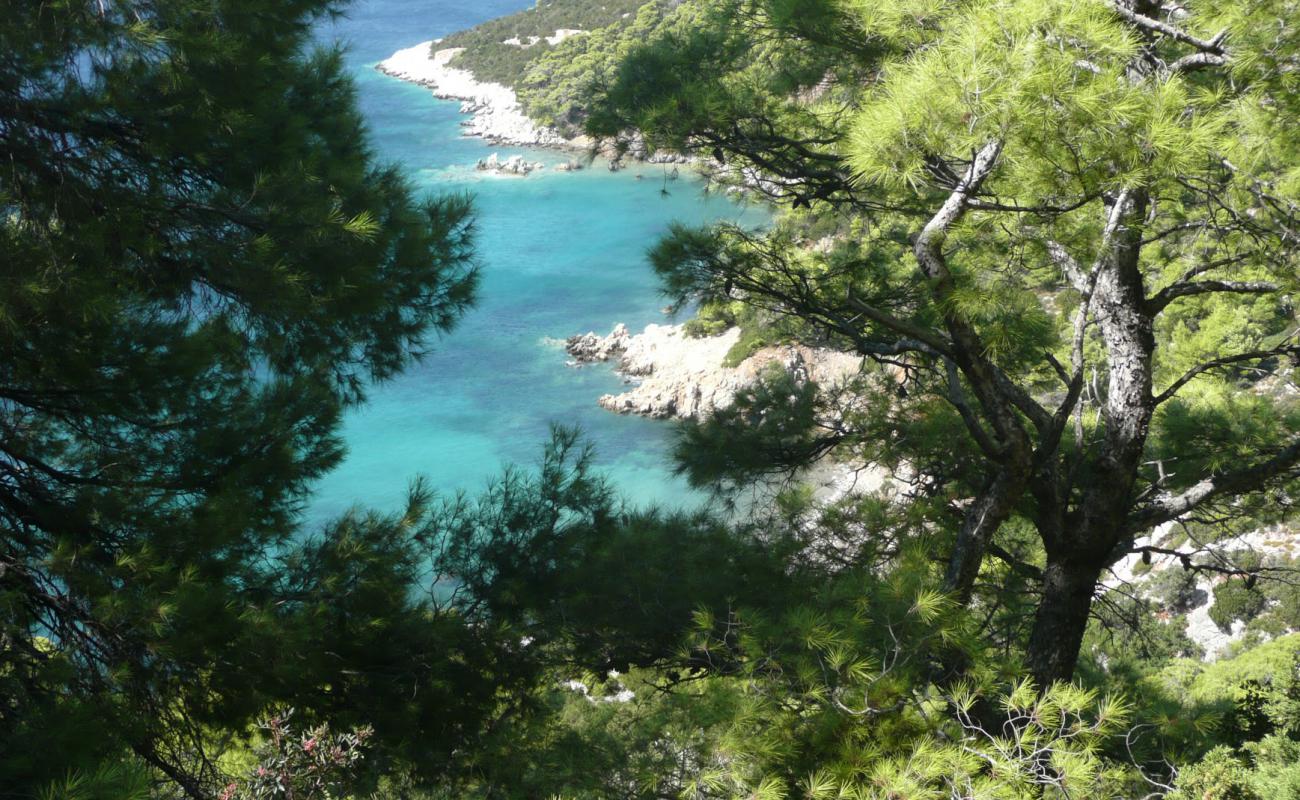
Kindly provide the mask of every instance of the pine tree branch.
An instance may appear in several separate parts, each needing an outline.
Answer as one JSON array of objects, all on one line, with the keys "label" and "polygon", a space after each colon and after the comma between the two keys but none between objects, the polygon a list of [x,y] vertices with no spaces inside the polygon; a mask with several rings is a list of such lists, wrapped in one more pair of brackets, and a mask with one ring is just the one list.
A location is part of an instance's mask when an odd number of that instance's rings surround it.
[{"label": "pine tree branch", "polygon": [[1176,519],[1217,498],[1228,497],[1263,488],[1267,483],[1276,479],[1300,475],[1300,440],[1296,440],[1272,457],[1242,469],[1215,474],[1202,480],[1180,494],[1163,496],[1128,517],[1128,533],[1135,533],[1147,530],[1156,525]]},{"label": "pine tree branch", "polygon": [[875,322],[895,332],[924,343],[941,355],[950,356],[952,351],[952,344],[936,333],[898,319],[884,310],[868,304],[856,297],[850,289],[846,297],[846,304],[852,309]]},{"label": "pine tree branch", "polygon": [[[1025,438],[1012,407],[1036,417],[1035,424],[1045,423],[1049,417],[1039,406],[1035,414],[1036,402],[999,371],[984,355],[987,350],[973,326],[957,313],[950,310],[944,313],[944,319],[952,344],[953,358],[967,377],[981,405],[1001,439]],[[970,200],[991,173],[1002,151],[1002,141],[991,141],[976,152],[965,172],[941,207],[930,219],[915,240],[913,251],[922,272],[929,281],[932,294],[941,306],[948,305],[956,289],[954,278],[948,267],[943,250],[950,230],[967,212]]]},{"label": "pine tree branch", "polygon": [[1014,571],[1034,580],[1041,580],[1043,576],[1042,570],[1038,567],[1018,559],[1014,555],[995,543],[991,541],[987,547],[987,552],[1004,563]]},{"label": "pine tree branch", "polygon": [[1085,194],[1075,201],[1064,205],[1055,205],[1043,204],[1026,206],[1021,204],[975,198],[969,200],[968,207],[973,210],[986,211],[998,211],[1016,213],[1028,213],[1049,216],[1062,215],[1078,209],[1097,199],[1099,195]]},{"label": "pine tree branch", "polygon": [[1084,271],[1078,263],[1061,244],[1053,240],[1048,240],[1045,244],[1050,259],[1060,268],[1071,285],[1081,293],[1090,294],[1092,285],[1096,280]]},{"label": "pine tree branch", "polygon": [[1005,453],[1005,447],[994,442],[982,425],[970,404],[961,385],[959,372],[956,364],[949,359],[945,359],[949,390],[945,398],[958,412],[972,437],[985,455],[994,459],[1000,458]]},{"label": "pine tree branch", "polygon": [[1227,54],[1222,44],[1227,34],[1226,29],[1208,40],[1196,37],[1172,25],[1146,16],[1126,7],[1123,3],[1116,3],[1113,9],[1119,16],[1139,28],[1192,46],[1201,51],[1222,56]]},{"label": "pine tree branch", "polygon": [[1169,66],[1169,70],[1173,73],[1188,73],[1203,68],[1226,65],[1228,61],[1227,56],[1206,52],[1199,52],[1182,57]]},{"label": "pine tree branch", "polygon": [[1210,370],[1239,363],[1262,360],[1283,355],[1300,355],[1300,345],[1291,345],[1267,350],[1246,352],[1223,357],[1199,364],[1186,372],[1165,390],[1154,398],[1153,405],[1157,406],[1173,398],[1182,387],[1199,375]]},{"label": "pine tree branch", "polygon": [[1214,293],[1267,294],[1281,290],[1277,284],[1263,281],[1232,281],[1206,280],[1200,281],[1180,282],[1170,285],[1147,300],[1146,304],[1148,313],[1154,314],[1160,312],[1178,298]]}]

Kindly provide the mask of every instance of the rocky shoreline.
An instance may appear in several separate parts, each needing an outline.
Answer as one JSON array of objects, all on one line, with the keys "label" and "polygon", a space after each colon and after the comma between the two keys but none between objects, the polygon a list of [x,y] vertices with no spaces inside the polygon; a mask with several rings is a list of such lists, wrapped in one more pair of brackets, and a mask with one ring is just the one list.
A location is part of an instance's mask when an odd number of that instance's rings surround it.
[{"label": "rocky shoreline", "polygon": [[[800,382],[811,381],[826,387],[844,383],[860,372],[864,359],[851,353],[799,345],[764,346],[732,368],[725,365],[726,356],[741,337],[740,328],[732,328],[717,336],[689,337],[682,325],[648,325],[641,333],[633,334],[620,323],[606,336],[590,332],[568,338],[564,344],[571,368],[610,362],[631,386],[625,393],[602,395],[596,402],[608,411],[657,419],[700,420],[732,404],[739,392],[755,383],[763,373],[777,366]],[[856,465],[827,458],[801,471],[794,479],[811,489],[816,505],[825,506],[851,494],[898,491],[901,487],[887,470],[873,465]]]},{"label": "rocky shoreline", "polygon": [[724,365],[727,354],[741,337],[740,328],[732,328],[717,336],[688,337],[682,325],[648,325],[643,332],[633,335],[620,323],[606,337],[590,332],[567,339],[564,346],[573,366],[613,361],[618,372],[636,385],[624,393],[600,396],[598,404],[616,413],[633,414],[653,418],[704,419],[717,409],[728,407],[740,391],[756,382],[761,375],[775,364],[795,376],[796,380],[828,385],[845,381],[861,370],[862,358],[849,353],[797,345],[764,346],[732,368]]},{"label": "rocky shoreline", "polygon": [[[429,88],[437,98],[461,101],[460,112],[471,116],[461,124],[466,136],[482,138],[493,144],[540,147],[594,153],[596,143],[586,136],[567,137],[553,128],[537,123],[524,112],[513,89],[501,84],[479,81],[470,71],[451,67],[450,63],[464,48],[433,49],[438,40],[432,40],[398,51],[375,66],[377,70],[390,76]],[[612,145],[599,149],[609,159],[608,170],[618,171],[624,168],[627,160],[664,165],[697,164],[698,159],[680,154],[662,151],[650,153],[642,137],[635,133],[622,151]],[[539,164],[514,165],[507,159],[499,160],[499,166],[484,159],[479,162],[478,169],[498,174],[524,176],[537,169]],[[577,171],[583,168],[582,160],[572,159],[557,166],[560,171]],[[582,31],[562,30],[557,32],[560,41]]]},{"label": "rocky shoreline", "polygon": [[[1230,577],[1211,570],[1194,575],[1194,588],[1189,592],[1182,610],[1186,615],[1185,635],[1204,650],[1204,661],[1214,661],[1230,653],[1232,646],[1244,638],[1246,625],[1240,621],[1234,622],[1231,631],[1221,630],[1212,620],[1209,613],[1214,603],[1214,589]],[[1191,542],[1179,548],[1196,552],[1195,561],[1229,566],[1234,562],[1234,554],[1245,552],[1259,557],[1289,559],[1300,556],[1300,539],[1294,529],[1279,525],[1212,542]],[[1149,586],[1153,578],[1168,570],[1182,570],[1184,566],[1180,558],[1170,553],[1148,554],[1147,559],[1135,552],[1110,568],[1110,576],[1101,583],[1107,589],[1128,586],[1140,596],[1149,596]],[[1136,547],[1163,545],[1166,538],[1182,529],[1177,522],[1162,525],[1134,542]]]},{"label": "rocky shoreline", "polygon": [[427,87],[439,98],[462,101],[461,111],[472,116],[462,124],[467,135],[481,137],[493,143],[534,146],[579,148],[587,144],[579,139],[568,139],[552,129],[537,124],[524,113],[513,90],[502,84],[479,82],[470,71],[449,67],[449,62],[462,51],[461,47],[432,50],[437,41],[427,41],[399,51],[377,65],[378,70],[388,75]]}]

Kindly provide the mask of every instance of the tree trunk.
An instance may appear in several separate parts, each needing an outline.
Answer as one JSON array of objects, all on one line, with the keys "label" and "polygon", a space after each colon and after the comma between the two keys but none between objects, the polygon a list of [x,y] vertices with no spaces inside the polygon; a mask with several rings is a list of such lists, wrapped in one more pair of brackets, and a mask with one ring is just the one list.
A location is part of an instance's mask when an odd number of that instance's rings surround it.
[{"label": "tree trunk", "polygon": [[944,589],[959,605],[966,606],[970,601],[976,580],[983,562],[988,544],[994,534],[1010,516],[1024,489],[1028,467],[1019,463],[999,468],[966,512],[949,558],[943,585]]},{"label": "tree trunk", "polygon": [[[1105,434],[1096,453],[1089,458],[1087,482],[1072,512],[1050,518],[1052,525],[1038,527],[1048,554],[1040,601],[1027,651],[1029,671],[1041,690],[1058,681],[1069,681],[1073,675],[1101,571],[1114,560],[1114,549],[1123,533],[1155,406],[1152,394],[1154,322],[1146,307],[1144,282],[1141,269],[1142,227],[1150,203],[1145,187],[1126,189],[1107,202],[1103,249],[1094,268],[1096,275],[1092,302],[1106,351],[1106,385],[1101,409]],[[1038,497],[1050,497],[1053,492],[1039,491]]]},{"label": "tree trunk", "polygon": [[1041,690],[1058,681],[1069,681],[1073,675],[1102,569],[1089,564],[1073,563],[1068,559],[1053,560],[1049,557],[1042,583],[1042,596],[1036,615],[1028,646],[1027,658],[1030,675]]}]

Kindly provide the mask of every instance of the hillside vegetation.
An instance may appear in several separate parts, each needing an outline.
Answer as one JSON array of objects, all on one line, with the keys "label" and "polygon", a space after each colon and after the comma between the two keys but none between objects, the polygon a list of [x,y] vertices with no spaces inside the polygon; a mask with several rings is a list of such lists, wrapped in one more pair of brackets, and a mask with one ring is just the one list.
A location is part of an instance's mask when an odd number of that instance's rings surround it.
[{"label": "hillside vegetation", "polygon": [[[569,134],[577,134],[586,116],[586,101],[606,81],[619,61],[635,44],[670,27],[679,15],[674,11],[683,5],[682,0],[549,0],[531,8],[452,35],[434,45],[435,49],[465,48],[450,64],[471,71],[478,80],[499,83],[515,89],[525,111],[534,119]],[[553,43],[546,40],[560,30],[580,30],[584,32]]]},{"label": "hillside vegetation", "polygon": [[[532,65],[558,47],[547,42],[546,38],[563,29],[591,32],[609,28],[620,30],[631,24],[639,8],[646,4],[646,0],[541,0],[535,6],[511,15],[492,20],[470,29],[452,34],[435,46],[439,48],[466,48],[454,65],[470,70],[481,80],[517,87]],[[528,46],[506,43],[516,41]]]}]

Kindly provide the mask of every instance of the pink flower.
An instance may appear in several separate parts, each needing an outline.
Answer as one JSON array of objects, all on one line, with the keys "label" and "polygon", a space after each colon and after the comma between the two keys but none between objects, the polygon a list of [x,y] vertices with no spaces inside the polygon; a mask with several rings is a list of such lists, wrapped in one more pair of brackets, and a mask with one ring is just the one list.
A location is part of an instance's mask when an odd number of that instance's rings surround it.
[{"label": "pink flower", "polygon": [[317,740],[314,736],[303,743],[302,748],[304,752],[308,753],[312,752],[315,748],[317,744]]}]

